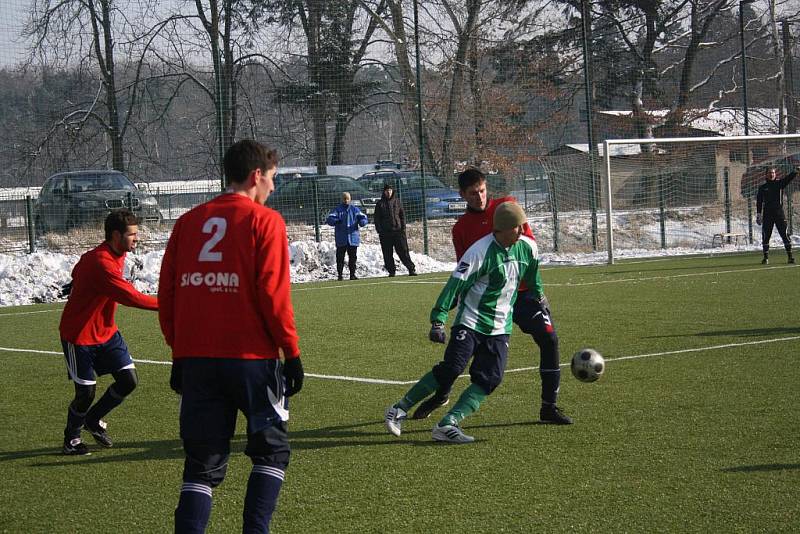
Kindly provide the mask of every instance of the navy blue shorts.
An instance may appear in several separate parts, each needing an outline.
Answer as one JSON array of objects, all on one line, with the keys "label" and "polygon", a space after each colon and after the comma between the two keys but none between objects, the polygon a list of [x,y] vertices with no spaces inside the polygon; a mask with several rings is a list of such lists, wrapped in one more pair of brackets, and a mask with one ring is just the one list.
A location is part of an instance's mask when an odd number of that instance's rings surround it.
[{"label": "navy blue shorts", "polygon": [[514,305],[513,314],[513,322],[518,325],[523,332],[531,335],[535,338],[540,337],[555,336],[555,330],[551,316],[551,312],[548,306],[546,299],[541,301],[530,291],[519,292]]},{"label": "navy blue shorts", "polygon": [[449,387],[464,370],[472,357],[474,356],[469,372],[472,383],[478,384],[488,395],[502,382],[508,354],[508,335],[500,335],[490,336],[478,333],[464,326],[456,325],[451,330],[451,336],[444,355],[444,359],[435,366],[433,370],[434,376],[442,387]]},{"label": "navy blue shorts", "polygon": [[186,358],[182,366],[182,398],[180,414],[180,434],[183,439],[197,441],[227,440],[234,435],[238,411],[242,412],[247,419],[247,434],[253,435],[273,426],[284,426],[289,417],[288,400],[284,395],[285,386],[282,371],[282,364],[278,359],[249,360],[218,358]]},{"label": "navy blue shorts", "polygon": [[96,345],[76,345],[62,339],[62,347],[65,355],[68,377],[77,384],[86,386],[96,384],[96,377],[117,372],[124,369],[133,369],[135,366],[126,344],[118,330],[107,342]]}]

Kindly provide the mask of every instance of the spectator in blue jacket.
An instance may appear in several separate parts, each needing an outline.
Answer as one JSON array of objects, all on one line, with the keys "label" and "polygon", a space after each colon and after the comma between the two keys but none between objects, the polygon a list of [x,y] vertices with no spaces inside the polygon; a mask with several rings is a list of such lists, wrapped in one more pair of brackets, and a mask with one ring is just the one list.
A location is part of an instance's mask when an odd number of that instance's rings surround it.
[{"label": "spectator in blue jacket", "polygon": [[344,257],[346,252],[348,256],[348,264],[351,280],[356,280],[357,247],[360,243],[359,227],[365,226],[368,221],[367,217],[358,207],[350,205],[351,195],[345,191],[342,195],[342,203],[333,209],[327,218],[326,223],[335,228],[336,257],[338,280],[343,280]]}]

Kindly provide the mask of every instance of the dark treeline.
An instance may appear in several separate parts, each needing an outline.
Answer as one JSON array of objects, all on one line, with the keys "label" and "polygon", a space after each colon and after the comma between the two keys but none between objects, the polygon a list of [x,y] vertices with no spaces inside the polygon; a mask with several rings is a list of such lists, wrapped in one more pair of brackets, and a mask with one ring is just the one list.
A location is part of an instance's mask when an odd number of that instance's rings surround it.
[{"label": "dark treeline", "polygon": [[[531,168],[540,157],[561,144],[587,142],[580,2],[567,0],[550,3],[519,0],[465,1],[440,0],[420,3],[420,26],[415,29],[410,3],[397,0],[306,2],[239,0],[188,3],[182,11],[158,13],[148,0],[125,4],[150,9],[142,20],[122,12],[112,0],[57,3],[38,1],[25,29],[32,48],[29,62],[0,70],[0,118],[5,142],[0,145],[0,186],[38,186],[53,172],[94,167],[124,169],[136,182],[219,177],[219,154],[232,139],[252,137],[279,148],[284,165],[314,165],[323,173],[328,165],[371,162],[388,158],[417,165],[422,151],[427,169],[448,179],[464,164],[477,164],[511,175]],[[632,110],[631,132],[650,137],[654,127],[668,123],[678,125],[712,107],[741,107],[742,93],[738,3],[725,0],[643,2],[592,2],[589,32],[593,84],[590,90],[594,110]],[[758,13],[753,3],[745,7],[749,107],[793,109],[794,26],[791,17],[784,24],[776,13]],[[415,37],[420,38],[423,151],[419,146]],[[595,118],[598,141],[615,133]],[[773,132],[786,131],[794,122],[785,119]],[[668,115],[650,113],[656,110],[671,110]]]}]

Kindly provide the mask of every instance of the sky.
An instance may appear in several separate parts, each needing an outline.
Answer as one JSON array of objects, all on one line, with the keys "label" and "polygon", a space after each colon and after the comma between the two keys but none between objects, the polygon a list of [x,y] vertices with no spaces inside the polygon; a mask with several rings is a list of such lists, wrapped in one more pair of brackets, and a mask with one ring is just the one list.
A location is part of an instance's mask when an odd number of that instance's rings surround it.
[{"label": "sky", "polygon": [[23,41],[19,38],[26,17],[29,13],[31,0],[0,0],[0,68],[17,64],[23,60],[25,56],[25,47]]}]

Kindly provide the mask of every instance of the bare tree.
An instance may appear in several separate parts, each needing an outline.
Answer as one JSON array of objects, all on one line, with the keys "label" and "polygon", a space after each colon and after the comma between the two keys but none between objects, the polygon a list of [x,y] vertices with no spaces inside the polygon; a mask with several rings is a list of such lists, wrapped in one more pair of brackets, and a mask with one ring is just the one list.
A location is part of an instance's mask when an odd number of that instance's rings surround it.
[{"label": "bare tree", "polygon": [[[92,119],[101,124],[107,135],[110,145],[112,168],[123,171],[125,167],[124,148],[124,138],[128,115],[123,120],[121,116],[117,86],[117,65],[115,59],[116,35],[126,24],[125,15],[114,6],[113,0],[63,0],[59,2],[48,0],[36,0],[24,34],[33,38],[32,52],[34,56],[46,57],[53,51],[66,59],[80,62],[88,58],[95,64],[100,82],[98,97],[83,109],[73,111],[62,120],[77,128],[86,121]],[[136,95],[134,90],[127,105],[128,110],[134,107]],[[80,40],[85,34],[91,37],[87,44]],[[104,110],[97,109],[101,102]]]}]

